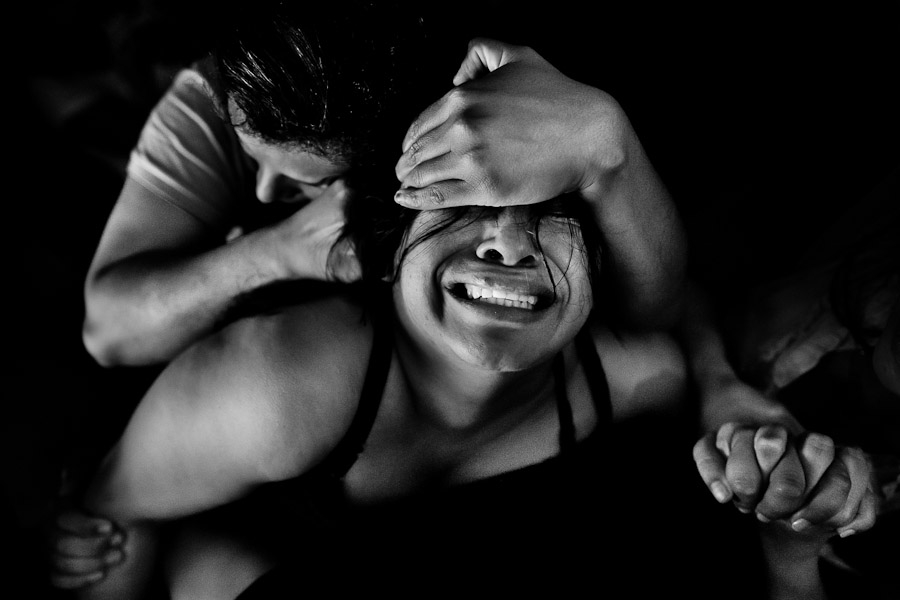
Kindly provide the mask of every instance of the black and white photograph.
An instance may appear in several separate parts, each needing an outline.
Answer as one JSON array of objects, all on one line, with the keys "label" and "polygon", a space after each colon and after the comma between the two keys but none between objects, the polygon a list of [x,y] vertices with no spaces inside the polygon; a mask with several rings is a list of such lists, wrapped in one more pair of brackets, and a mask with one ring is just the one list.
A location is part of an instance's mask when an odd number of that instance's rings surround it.
[{"label": "black and white photograph", "polygon": [[890,3],[840,5],[511,2],[125,0],[80,2],[25,2],[8,16],[12,178],[7,289],[10,328],[2,500],[13,526],[4,541],[5,598],[64,600],[259,600],[371,594],[423,598],[454,595],[763,600],[900,600],[900,84],[900,24]]}]

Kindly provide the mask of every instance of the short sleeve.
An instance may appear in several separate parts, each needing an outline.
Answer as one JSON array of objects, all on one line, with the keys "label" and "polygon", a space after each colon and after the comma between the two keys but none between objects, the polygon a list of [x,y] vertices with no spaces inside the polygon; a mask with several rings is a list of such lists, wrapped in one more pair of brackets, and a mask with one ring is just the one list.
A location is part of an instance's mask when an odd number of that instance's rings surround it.
[{"label": "short sleeve", "polygon": [[128,175],[154,194],[218,231],[227,231],[236,221],[248,189],[252,191],[252,169],[232,128],[222,120],[216,108],[216,100],[202,75],[194,69],[185,69],[177,74],[171,86],[153,109],[129,158]]}]

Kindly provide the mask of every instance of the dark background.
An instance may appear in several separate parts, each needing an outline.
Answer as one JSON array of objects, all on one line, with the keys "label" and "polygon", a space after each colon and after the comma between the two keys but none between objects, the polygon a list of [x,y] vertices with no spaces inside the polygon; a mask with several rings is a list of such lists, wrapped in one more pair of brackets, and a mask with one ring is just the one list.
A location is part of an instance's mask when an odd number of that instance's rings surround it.
[{"label": "dark background", "polygon": [[[450,4],[433,10],[448,31],[448,51],[462,58],[468,36],[484,35],[532,46],[565,73],[608,91],[624,106],[656,166],[678,202],[690,231],[694,274],[727,296],[789,270],[810,240],[899,168],[898,26],[887,8],[855,4],[853,9],[804,11],[757,3],[705,10],[596,3],[552,2],[524,7],[517,3]],[[4,539],[9,586],[24,585],[32,598],[43,594],[41,529],[59,488],[61,468],[77,471],[92,462],[115,437],[152,373],[147,370],[102,371],[81,348],[82,282],[94,248],[122,182],[128,154],[146,115],[178,67],[201,55],[212,22],[232,5],[197,0],[156,2],[33,2],[7,20],[18,40],[7,56],[7,130],[12,164],[6,196],[8,209],[7,334],[8,389],[2,426],[3,506],[13,525]]]}]

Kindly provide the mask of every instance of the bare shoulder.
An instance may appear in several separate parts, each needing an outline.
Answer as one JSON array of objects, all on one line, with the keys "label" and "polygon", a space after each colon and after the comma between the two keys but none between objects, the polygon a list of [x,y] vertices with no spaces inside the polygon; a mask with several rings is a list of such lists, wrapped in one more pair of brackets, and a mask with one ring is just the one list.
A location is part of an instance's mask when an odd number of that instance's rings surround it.
[{"label": "bare shoulder", "polygon": [[613,331],[604,324],[591,323],[592,336],[605,370],[610,389],[612,403],[616,417],[629,417],[645,411],[668,411],[677,409],[685,393],[687,378],[686,363],[678,343],[666,332],[647,332]]},{"label": "bare shoulder", "polygon": [[173,361],[156,384],[168,389],[167,402],[195,407],[190,416],[197,421],[196,413],[206,415],[205,424],[217,427],[219,432],[263,470],[265,479],[281,479],[299,474],[326,455],[342,437],[355,413],[372,343],[371,325],[365,320],[362,308],[348,298],[336,295],[298,304],[267,314],[242,318],[193,346]]}]

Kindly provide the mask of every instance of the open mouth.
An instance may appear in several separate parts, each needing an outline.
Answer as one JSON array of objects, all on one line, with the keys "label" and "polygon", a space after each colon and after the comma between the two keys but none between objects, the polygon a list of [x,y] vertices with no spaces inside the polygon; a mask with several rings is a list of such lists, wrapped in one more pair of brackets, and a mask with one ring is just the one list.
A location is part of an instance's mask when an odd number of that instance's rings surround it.
[{"label": "open mouth", "polygon": [[552,298],[544,294],[530,294],[504,289],[487,287],[466,283],[458,283],[450,286],[449,291],[452,295],[461,300],[465,300],[481,304],[487,304],[531,311],[543,309],[552,304]]}]

